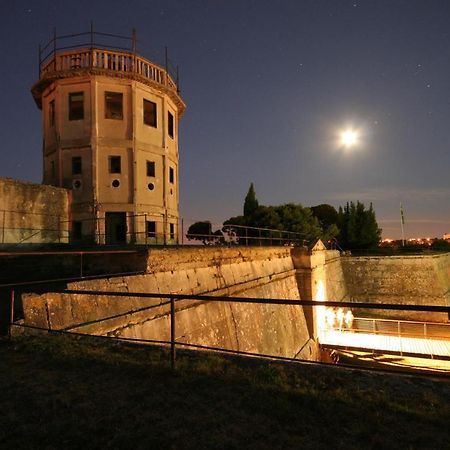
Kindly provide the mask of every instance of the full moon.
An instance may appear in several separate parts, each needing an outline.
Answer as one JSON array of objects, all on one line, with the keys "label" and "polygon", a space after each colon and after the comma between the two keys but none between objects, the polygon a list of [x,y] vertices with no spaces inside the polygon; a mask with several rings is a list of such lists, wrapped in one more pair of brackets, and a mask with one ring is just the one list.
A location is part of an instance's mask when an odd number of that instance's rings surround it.
[{"label": "full moon", "polygon": [[341,132],[340,137],[340,143],[343,147],[348,148],[355,147],[353,146],[357,145],[359,136],[357,131],[353,130],[345,130]]}]

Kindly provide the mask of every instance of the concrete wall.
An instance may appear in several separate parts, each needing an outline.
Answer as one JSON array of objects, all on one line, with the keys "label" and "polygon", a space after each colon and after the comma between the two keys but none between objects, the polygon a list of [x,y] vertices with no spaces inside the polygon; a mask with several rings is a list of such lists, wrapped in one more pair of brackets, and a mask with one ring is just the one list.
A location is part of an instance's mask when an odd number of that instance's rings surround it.
[{"label": "concrete wall", "polygon": [[[112,291],[189,294],[206,294],[263,298],[279,298],[300,299],[290,247],[269,248],[214,248],[199,247],[175,249],[155,249],[149,251],[146,275],[113,278],[72,283],[67,288]],[[310,337],[303,308],[295,306],[279,306],[187,301],[176,303],[177,340],[183,342],[277,355],[313,359],[317,358],[317,347]],[[77,331],[97,334],[149,339],[169,339],[169,306],[166,298],[138,299],[51,294],[24,294],[24,311],[26,323],[53,329],[69,328]],[[91,324],[79,326],[87,322]]]},{"label": "concrete wall", "polygon": [[0,244],[17,243],[21,242],[25,244],[61,242],[67,242],[69,225],[69,191],[63,189],[50,186],[28,183],[6,178],[0,178]]},{"label": "concrete wall", "polygon": [[[438,255],[401,256],[377,257],[341,257],[344,281],[348,291],[350,301],[358,301],[380,303],[411,304],[424,305],[439,305],[446,306],[450,305],[450,253]],[[448,316],[444,313],[389,312],[389,317],[395,317],[422,320],[447,321]]]}]

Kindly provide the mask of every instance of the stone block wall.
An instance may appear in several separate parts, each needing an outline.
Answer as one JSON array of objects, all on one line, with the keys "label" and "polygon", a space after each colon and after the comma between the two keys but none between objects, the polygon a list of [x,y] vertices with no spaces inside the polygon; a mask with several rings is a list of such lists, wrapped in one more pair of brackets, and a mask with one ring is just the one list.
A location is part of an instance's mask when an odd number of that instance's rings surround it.
[{"label": "stone block wall", "polygon": [[70,194],[68,190],[51,186],[29,183],[6,178],[0,178],[0,244],[22,243],[27,244],[68,242]]},{"label": "stone block wall", "polygon": [[[170,248],[149,250],[146,274],[85,281],[68,284],[68,288],[88,290],[188,294],[201,294],[263,298],[300,299],[290,247],[255,248],[238,247],[226,248],[199,248]],[[308,331],[302,306],[257,305],[184,300],[176,303],[176,318],[177,338],[180,342],[229,348],[237,350],[310,359],[317,359],[317,348]],[[167,298],[144,299],[121,297],[57,294],[27,294],[23,296],[25,320],[28,324],[54,329],[69,329],[87,333],[144,339],[168,339],[170,331]]]},{"label": "stone block wall", "polygon": [[[446,306],[450,305],[450,253],[438,255],[400,256],[380,257],[341,257],[344,281],[348,291],[350,301],[403,304],[432,305],[439,305]],[[448,320],[447,314],[441,313],[397,312],[390,311],[389,316],[394,318],[406,318],[412,320],[427,320],[443,322]]]}]

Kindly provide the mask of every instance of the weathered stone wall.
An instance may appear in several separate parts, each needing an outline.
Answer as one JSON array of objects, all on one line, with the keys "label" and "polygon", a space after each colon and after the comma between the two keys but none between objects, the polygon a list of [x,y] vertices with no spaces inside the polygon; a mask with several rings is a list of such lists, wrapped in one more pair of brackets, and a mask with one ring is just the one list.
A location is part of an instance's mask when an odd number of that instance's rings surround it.
[{"label": "weathered stone wall", "polygon": [[31,244],[42,243],[67,242],[69,225],[69,190],[43,185],[23,182],[6,178],[0,178],[0,244],[17,243]]},{"label": "weathered stone wall", "polygon": [[[110,291],[190,294],[204,294],[266,298],[279,298],[300,299],[290,248],[283,247],[271,248],[201,248],[153,249],[149,251],[147,270],[145,275],[130,276],[70,283],[67,288]],[[191,301],[185,300],[176,303],[176,317],[177,339],[183,342],[277,355],[313,359],[317,357],[315,343],[310,339],[303,308],[294,306],[280,306]],[[169,306],[166,298],[146,299],[58,294],[24,295],[24,307],[25,319],[28,324],[56,329],[69,328],[77,331],[143,339],[169,339]]]},{"label": "weathered stone wall", "polygon": [[[341,257],[343,276],[348,292],[350,301],[403,304],[432,305],[439,305],[446,306],[450,305],[450,253],[439,255],[400,256],[378,257]],[[447,321],[448,317],[443,313],[430,313],[396,312],[382,313],[394,317],[422,320]]]}]

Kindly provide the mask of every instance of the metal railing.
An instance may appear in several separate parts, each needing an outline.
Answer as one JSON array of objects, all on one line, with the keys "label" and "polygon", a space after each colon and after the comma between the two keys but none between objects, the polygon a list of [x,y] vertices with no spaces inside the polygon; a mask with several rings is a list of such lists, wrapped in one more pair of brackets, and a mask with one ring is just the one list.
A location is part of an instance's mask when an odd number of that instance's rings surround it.
[{"label": "metal railing", "polygon": [[[47,44],[39,48],[39,77],[55,72],[74,70],[89,68],[103,69],[125,73],[132,73],[143,77],[179,93],[179,74],[178,67],[169,60],[167,46],[165,50],[164,66],[156,64],[137,54],[137,45],[136,32],[133,28],[131,37],[95,31],[92,22],[90,31],[73,34],[57,35],[55,29],[52,37]],[[176,73],[172,78],[171,71]],[[122,46],[129,43],[128,47]]]},{"label": "metal railing", "polygon": [[216,296],[160,293],[124,292],[70,289],[50,289],[47,293],[55,293],[68,295],[101,296],[116,300],[124,298],[129,299],[164,299],[168,301],[124,312],[120,314],[92,321],[76,324],[64,329],[52,329],[49,322],[47,328],[17,323],[14,320],[14,290],[11,291],[11,316],[9,326],[9,334],[11,338],[13,327],[18,327],[34,329],[50,332],[96,336],[79,330],[85,326],[91,325],[122,316],[151,309],[157,307],[165,306],[169,308],[165,314],[170,320],[170,340],[158,339],[131,338],[109,335],[100,337],[138,343],[159,344],[170,347],[170,357],[172,370],[176,368],[176,348],[190,348],[275,359],[311,363],[311,361],[260,353],[248,352],[226,348],[203,345],[180,341],[176,335],[176,303],[180,301],[191,300],[195,302],[218,302],[289,306],[296,306],[303,307],[307,306],[316,307],[320,306],[360,308],[382,310],[397,310],[436,312],[450,313],[450,306],[382,304],[328,301],[276,299],[271,298],[267,299],[257,298]]},{"label": "metal railing", "polygon": [[[119,236],[109,231],[106,217],[99,217],[81,218],[76,221],[82,225],[77,233],[74,228],[74,221],[62,220],[57,216],[20,211],[2,211],[0,213],[0,244],[6,244],[11,247],[21,244],[44,244],[49,243],[85,245],[144,245],[148,246],[181,245],[200,245],[231,246],[235,245],[254,246],[304,246],[312,243],[304,234],[290,231],[230,224],[223,225],[215,224],[217,231],[205,234],[197,233],[190,233],[187,225],[195,222],[176,217],[143,213],[125,213],[123,229]],[[37,227],[35,223],[42,223],[42,228]],[[151,229],[148,224],[153,224]]]}]

